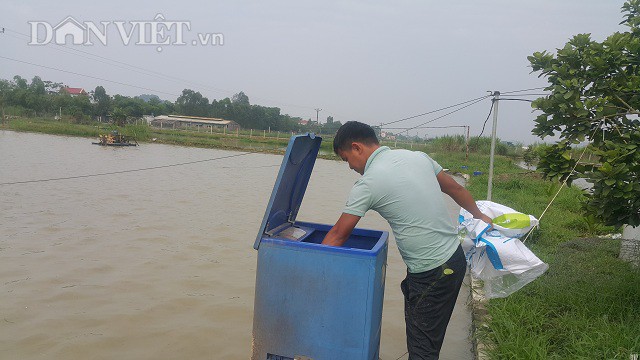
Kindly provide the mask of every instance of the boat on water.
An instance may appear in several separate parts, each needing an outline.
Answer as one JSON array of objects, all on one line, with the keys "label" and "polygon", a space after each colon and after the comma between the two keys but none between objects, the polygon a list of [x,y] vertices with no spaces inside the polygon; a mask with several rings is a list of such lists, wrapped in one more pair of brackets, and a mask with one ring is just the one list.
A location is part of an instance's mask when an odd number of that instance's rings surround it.
[{"label": "boat on water", "polygon": [[120,134],[117,130],[111,131],[111,133],[99,136],[98,142],[91,142],[95,145],[108,146],[138,146],[137,141],[131,142],[125,135]]}]

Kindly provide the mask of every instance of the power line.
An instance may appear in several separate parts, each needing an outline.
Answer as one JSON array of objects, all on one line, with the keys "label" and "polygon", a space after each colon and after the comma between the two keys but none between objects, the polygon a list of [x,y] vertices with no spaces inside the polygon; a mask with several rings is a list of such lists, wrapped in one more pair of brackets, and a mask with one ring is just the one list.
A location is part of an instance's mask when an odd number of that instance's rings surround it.
[{"label": "power line", "polygon": [[501,94],[509,94],[522,92],[535,90],[539,90],[546,89],[546,87],[536,87],[538,88],[533,88],[517,90],[513,91],[501,92]]},{"label": "power line", "polygon": [[[170,81],[178,83],[189,83],[188,81],[179,79],[172,76],[151,70],[149,70],[105,57],[99,56],[86,51],[84,51],[70,47],[65,44],[54,43],[58,47],[46,47],[48,48],[63,52],[77,57],[81,57],[92,61],[96,61],[105,64],[137,73],[154,77],[162,77]],[[29,36],[9,29],[8,30],[17,34],[28,37]],[[5,34],[11,37],[18,39],[20,38],[11,34]],[[91,57],[84,56],[83,54],[91,55]],[[108,61],[114,62],[112,64]],[[120,64],[125,65],[125,66],[118,65]]]},{"label": "power line", "polygon": [[506,101],[519,101],[528,102],[532,103],[534,100],[525,99],[513,98],[500,98],[499,101],[505,100]]},{"label": "power line", "polygon": [[473,102],[477,100],[482,100],[487,98],[491,96],[489,95],[485,95],[485,96],[473,99],[453,105],[448,106],[438,109],[415,115],[397,120],[381,124],[380,126],[383,126],[411,119],[438,112],[466,104]]},{"label": "power line", "polygon": [[509,96],[515,97],[532,96],[547,96],[552,95],[549,93],[531,93],[527,94],[512,94]]},{"label": "power line", "polygon": [[[238,154],[230,155],[207,159],[193,161],[173,164],[142,168],[109,172],[93,174],[54,178],[34,180],[21,181],[2,183],[0,185],[10,185],[45,182],[54,181],[76,179],[102,176],[135,172],[180,166],[213,161],[249,155],[259,153],[257,152],[246,152]],[[266,167],[272,167],[276,165],[263,166]]]},{"label": "power line", "polygon": [[11,58],[0,55],[0,58],[16,62],[27,64],[34,66],[48,69],[58,71],[75,75],[82,76],[99,80],[117,84],[150,91],[160,93],[167,95],[175,96],[179,97],[180,95],[152,89],[135,85],[128,84],[116,81],[88,75],[66,70],[64,70],[48,66]]},{"label": "power line", "polygon": [[385,127],[382,129],[389,130],[402,130],[423,129],[436,129],[457,128],[465,128],[468,126],[466,125],[453,125],[449,126],[427,126],[410,128],[408,127]]},{"label": "power line", "polygon": [[440,119],[471,106],[480,102],[486,99],[489,96],[485,96],[485,97],[480,98],[476,101],[459,108],[450,112],[425,122],[413,127],[406,129],[409,130],[415,129],[417,128]]},{"label": "power line", "polygon": [[478,140],[476,141],[479,141],[479,139],[482,135],[485,129],[485,127],[492,113],[494,102],[493,100],[492,100],[490,109],[486,119],[484,122],[480,135],[478,135]]},{"label": "power line", "polygon": [[[93,61],[98,61],[110,65],[149,76],[162,77],[170,81],[194,85],[211,91],[228,94],[235,92],[229,90],[218,88],[214,88],[204,84],[169,75],[159,72],[151,70],[124,62],[106,57],[97,55],[90,52],[85,51],[63,44],[53,43],[59,47],[52,48],[71,54],[70,52],[62,50],[63,48],[94,57],[92,58],[87,58]],[[258,97],[254,97],[254,99],[263,100],[287,106],[311,109],[314,107],[308,106],[284,103],[271,99]],[[8,28],[5,30],[28,38],[32,38],[28,35]],[[103,61],[106,60],[132,68],[130,69]],[[138,71],[132,69],[142,70]]]}]

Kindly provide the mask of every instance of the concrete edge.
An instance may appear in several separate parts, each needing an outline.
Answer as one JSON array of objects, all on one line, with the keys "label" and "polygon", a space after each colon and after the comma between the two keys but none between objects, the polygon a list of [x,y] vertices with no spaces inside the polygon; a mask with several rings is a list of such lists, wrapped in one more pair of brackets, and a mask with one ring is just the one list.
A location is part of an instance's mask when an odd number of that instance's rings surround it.
[{"label": "concrete edge", "polygon": [[472,315],[471,336],[474,358],[477,360],[488,360],[489,358],[487,352],[489,345],[486,341],[479,336],[479,332],[486,331],[489,327],[488,323],[490,319],[490,316],[486,307],[487,300],[484,294],[483,284],[481,280],[477,279],[471,274],[469,274],[471,283],[470,293],[471,299],[470,303]]}]

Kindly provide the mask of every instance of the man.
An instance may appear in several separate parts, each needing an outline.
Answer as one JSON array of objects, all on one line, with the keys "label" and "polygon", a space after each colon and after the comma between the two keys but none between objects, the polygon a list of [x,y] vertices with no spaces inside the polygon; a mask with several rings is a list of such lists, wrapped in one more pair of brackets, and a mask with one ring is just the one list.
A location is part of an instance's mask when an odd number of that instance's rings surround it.
[{"label": "man", "polygon": [[405,150],[392,150],[385,146],[380,146],[374,131],[371,126],[351,120],[340,127],[334,139],[334,152],[349,164],[350,168],[362,175],[352,188],[342,215],[323,240],[324,245],[341,246],[346,241],[362,216],[370,209],[375,210],[390,223],[399,251],[407,267],[407,275],[400,285],[405,298],[405,317],[409,360],[428,359],[438,359],[444,337],[466,269],[466,262],[457,234],[447,210],[442,193],[446,193],[475,217],[491,224],[491,219],[480,212],[470,193],[442,170],[441,166],[424,153]]}]

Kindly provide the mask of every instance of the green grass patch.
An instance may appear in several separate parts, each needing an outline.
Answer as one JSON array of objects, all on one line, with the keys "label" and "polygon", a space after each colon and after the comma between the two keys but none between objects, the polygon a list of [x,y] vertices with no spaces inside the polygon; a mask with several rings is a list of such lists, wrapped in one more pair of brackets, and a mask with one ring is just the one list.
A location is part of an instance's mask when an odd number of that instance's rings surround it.
[{"label": "green grass patch", "polygon": [[[532,251],[550,266],[548,272],[519,291],[504,299],[491,299],[487,306],[491,318],[489,328],[480,335],[494,344],[487,353],[491,359],[628,359],[631,354],[640,353],[640,271],[631,269],[630,265],[618,259],[620,241],[581,238],[613,232],[614,228],[604,226],[590,217],[585,217],[581,209],[581,201],[584,197],[583,191],[575,187],[564,187],[542,219],[539,229],[534,231],[526,243]],[[493,189],[493,200],[522,212],[539,217],[560,187],[558,183],[543,180],[539,174],[516,167],[509,158],[498,156],[495,160],[495,171]],[[488,177],[488,155],[471,154],[467,160],[463,153],[450,153],[443,151],[431,154],[444,168],[471,175],[467,186],[477,200],[486,198]],[[481,171],[483,175],[473,176],[473,171]]]},{"label": "green grass patch", "polygon": [[97,137],[102,131],[99,126],[94,124],[90,125],[74,124],[67,121],[56,121],[37,118],[33,118],[31,119],[13,119],[9,121],[5,121],[0,127],[2,129],[25,132],[33,132],[60,135],[64,135],[84,137]]},{"label": "green grass patch", "polygon": [[631,354],[640,353],[640,277],[640,273],[618,259],[620,242],[616,240],[596,239],[574,239],[558,245],[553,253],[538,252],[542,259],[550,264],[550,270],[543,276],[507,298],[490,300],[488,310],[491,315],[490,332],[483,334],[495,344],[489,354],[492,359],[629,359]]}]

